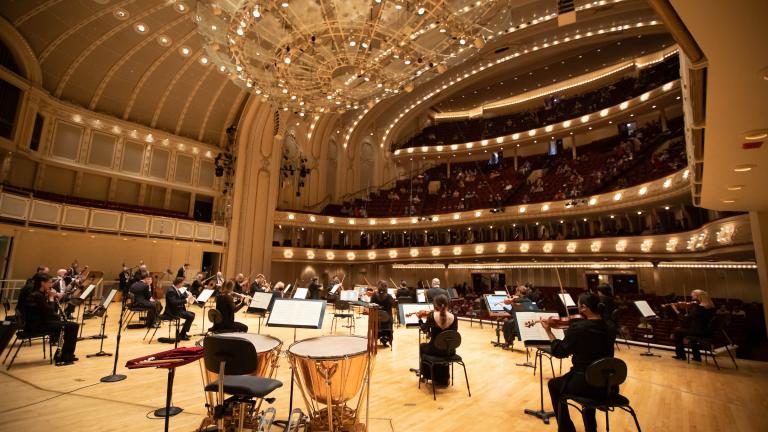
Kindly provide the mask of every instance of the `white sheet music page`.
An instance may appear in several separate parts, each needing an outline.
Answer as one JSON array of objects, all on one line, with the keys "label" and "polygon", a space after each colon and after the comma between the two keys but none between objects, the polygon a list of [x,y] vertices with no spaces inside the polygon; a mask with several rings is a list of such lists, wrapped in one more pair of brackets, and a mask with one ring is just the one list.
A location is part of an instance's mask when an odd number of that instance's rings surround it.
[{"label": "white sheet music page", "polygon": [[308,292],[308,288],[304,288],[298,287],[300,288],[297,288],[293,296],[294,299],[306,299]]},{"label": "white sheet music page", "polygon": [[342,290],[340,294],[340,299],[346,301],[357,301],[359,298],[359,294],[357,291],[353,290]]},{"label": "white sheet music page", "polygon": [[339,289],[341,286],[341,284],[337,284],[333,286],[330,291],[331,294],[336,294],[336,293]]},{"label": "white sheet music page", "polygon": [[112,289],[105,299],[102,302],[102,306],[107,307],[112,301],[116,294],[118,290],[116,289]]},{"label": "white sheet music page", "polygon": [[573,299],[569,293],[559,293],[557,294],[563,304],[567,307],[575,307],[577,306]]},{"label": "white sheet music page", "polygon": [[400,306],[403,312],[402,321],[400,321],[406,325],[413,325],[418,324],[419,320],[416,315],[407,316],[408,314],[413,313],[420,311],[427,310],[431,311],[434,310],[432,304],[427,305],[423,304],[407,303],[409,304],[401,304]]},{"label": "white sheet music page", "polygon": [[272,298],[272,294],[263,292],[255,292],[252,297],[252,300],[249,305],[250,308],[264,309],[265,311],[268,307]]},{"label": "white sheet music page", "polygon": [[268,320],[268,325],[278,325],[318,328],[322,327],[321,316],[326,304],[324,301],[301,301],[285,299],[276,299],[271,313]]},{"label": "white sheet music page", "polygon": [[208,301],[214,292],[214,290],[212,289],[203,289],[199,296],[197,298],[197,302],[200,303],[204,303]]},{"label": "white sheet music page", "polygon": [[644,300],[639,300],[641,301],[636,301],[634,302],[638,310],[644,318],[654,317],[657,316],[648,303]]},{"label": "white sheet music page", "polygon": [[[549,339],[546,332],[539,321],[553,316],[558,317],[560,316],[555,312],[517,312],[515,315],[517,320],[517,324],[519,329],[520,337],[522,341],[548,341]],[[564,339],[564,330],[560,329],[551,329],[556,338],[560,339]],[[525,325],[532,321],[536,324],[530,327]]]},{"label": "white sheet music page", "polygon": [[88,299],[87,298],[95,288],[95,286],[94,284],[90,284],[86,289],[80,296],[79,298],[82,300]]}]

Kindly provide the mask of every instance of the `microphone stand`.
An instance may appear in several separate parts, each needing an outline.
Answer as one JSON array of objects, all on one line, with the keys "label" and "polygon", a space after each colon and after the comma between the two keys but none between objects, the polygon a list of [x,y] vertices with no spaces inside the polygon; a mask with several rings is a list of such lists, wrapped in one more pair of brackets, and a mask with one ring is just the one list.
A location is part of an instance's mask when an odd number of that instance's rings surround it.
[{"label": "microphone stand", "polygon": [[127,378],[127,376],[122,374],[117,374],[116,370],[118,362],[120,341],[121,341],[121,334],[123,326],[123,319],[125,314],[126,296],[123,296],[121,303],[121,313],[120,313],[118,330],[116,338],[116,348],[114,358],[113,370],[111,375],[105,376],[100,379],[101,382],[116,382],[121,381]]}]

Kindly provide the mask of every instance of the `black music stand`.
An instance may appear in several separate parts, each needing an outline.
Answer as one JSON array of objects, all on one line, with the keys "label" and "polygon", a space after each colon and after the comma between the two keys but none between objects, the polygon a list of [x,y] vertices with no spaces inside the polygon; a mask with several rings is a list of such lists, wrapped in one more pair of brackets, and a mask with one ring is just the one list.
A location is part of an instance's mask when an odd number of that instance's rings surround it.
[{"label": "black music stand", "polygon": [[197,298],[196,304],[201,307],[202,307],[203,311],[202,324],[202,328],[201,333],[195,335],[197,336],[206,336],[207,332],[205,328],[206,310],[207,304],[212,295],[215,291],[212,289],[204,289]]},{"label": "black music stand", "polygon": [[[531,415],[540,419],[546,424],[549,424],[549,418],[556,416],[555,411],[547,411],[544,409],[543,386],[543,358],[546,351],[551,345],[548,335],[542,326],[538,323],[528,327],[526,323],[548,318],[552,316],[560,316],[556,313],[552,312],[516,312],[516,322],[521,340],[523,341],[527,351],[530,347],[537,349],[534,365],[534,374],[537,367],[535,363],[538,361],[538,365],[540,376],[540,409],[536,410],[532,409],[524,409],[525,414]],[[563,335],[563,331],[559,330],[553,329],[562,340]]]},{"label": "black music stand", "polygon": [[118,332],[116,338],[116,346],[115,355],[112,373],[111,375],[105,376],[100,379],[101,382],[118,382],[123,380],[127,378],[127,376],[122,374],[117,374],[116,370],[119,354],[119,348],[121,340],[121,336],[123,325],[123,321],[126,314],[126,306],[127,296],[123,295],[121,302],[121,310],[120,312]]},{"label": "black music stand", "polygon": [[504,300],[508,298],[507,294],[502,295],[490,294],[485,294],[484,297],[485,304],[488,310],[489,317],[495,319],[497,340],[490,343],[495,347],[502,347],[506,344],[500,342],[501,330],[501,324],[505,318],[509,318],[511,315],[504,307]]},{"label": "black music stand", "polygon": [[651,352],[650,340],[654,338],[653,331],[653,327],[647,321],[658,319],[656,314],[645,300],[634,301],[635,305],[642,317],[642,324],[644,324],[643,338],[646,340],[647,345],[647,349],[645,352],[641,352],[639,355],[651,357],[662,357],[659,355]]},{"label": "black music stand", "polygon": [[100,336],[99,334],[101,340],[100,345],[100,350],[96,353],[86,355],[87,358],[95,357],[108,356],[112,356],[112,354],[108,353],[103,350],[104,339],[106,338],[105,331],[105,326],[106,320],[108,315],[107,312],[109,305],[112,301],[118,290],[116,289],[112,289],[105,299],[103,299],[102,303],[98,305],[96,309],[93,313],[93,316],[102,317]]},{"label": "black music stand", "polygon": [[81,316],[80,317],[80,324],[79,328],[78,341],[86,339],[95,339],[99,338],[99,335],[84,337],[82,335],[83,330],[86,311],[83,307],[85,300],[89,300],[89,308],[92,299],[92,295],[94,291],[96,286],[95,284],[90,284],[83,292],[79,297],[70,300],[70,302],[74,302],[78,309],[77,315]]},{"label": "black music stand", "polygon": [[257,334],[260,334],[260,330],[262,322],[270,308],[274,297],[272,293],[264,292],[253,292],[252,299],[248,306],[246,312],[255,314],[258,319],[258,327]]},{"label": "black music stand", "polygon": [[[266,326],[269,327],[275,327],[294,328],[294,333],[293,338],[295,343],[297,328],[317,329],[321,329],[324,317],[326,306],[326,300],[285,299],[277,298],[272,305],[272,309],[269,315]],[[295,372],[293,367],[291,367],[291,383],[289,405],[289,422],[290,424],[293,412],[293,405],[294,383]]]}]

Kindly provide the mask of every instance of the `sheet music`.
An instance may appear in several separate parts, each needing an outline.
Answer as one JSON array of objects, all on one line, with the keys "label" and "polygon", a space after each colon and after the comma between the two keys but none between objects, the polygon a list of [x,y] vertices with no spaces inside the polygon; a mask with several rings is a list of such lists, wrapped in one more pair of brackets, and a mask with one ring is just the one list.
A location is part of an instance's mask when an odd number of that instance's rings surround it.
[{"label": "sheet music", "polygon": [[90,284],[86,289],[79,297],[82,301],[83,300],[87,299],[90,294],[94,291],[95,287],[95,285],[94,284]]},{"label": "sheet music", "polygon": [[418,317],[415,315],[410,316],[406,316],[407,314],[425,310],[433,311],[434,309],[432,304],[421,304],[410,303],[406,304],[399,304],[398,310],[400,322],[408,326],[418,325]]},{"label": "sheet music", "polygon": [[[549,338],[541,323],[537,321],[551,317],[559,317],[558,313],[554,312],[516,312],[515,315],[519,332],[520,338],[523,342],[530,341],[535,341],[548,342]],[[564,339],[564,329],[552,329],[553,334],[559,339]],[[525,324],[532,321],[537,323],[533,326],[528,328]]]},{"label": "sheet music", "polygon": [[203,303],[207,302],[214,292],[214,290],[212,289],[203,289],[199,296],[197,298],[197,302],[199,303]]},{"label": "sheet music", "polygon": [[390,296],[394,298],[396,297],[396,289],[394,288],[387,288],[387,291]]},{"label": "sheet music", "polygon": [[495,290],[494,293],[494,295],[505,295],[506,297],[506,291],[500,290]]},{"label": "sheet music", "polygon": [[346,301],[358,301],[359,297],[359,293],[357,291],[353,290],[342,290],[340,294],[340,299]]},{"label": "sheet music", "polygon": [[567,307],[578,307],[569,293],[559,293],[557,294],[563,304]]},{"label": "sheet music", "polygon": [[336,293],[341,286],[341,284],[337,284],[333,286],[330,291],[330,294],[336,294]]},{"label": "sheet music", "polygon": [[296,291],[293,296],[293,299],[306,299],[308,292],[308,288],[297,288]]},{"label": "sheet music", "polygon": [[267,321],[267,326],[290,327],[295,327],[321,329],[322,325],[326,303],[324,300],[305,300],[283,299],[275,299],[272,310]]},{"label": "sheet music", "polygon": [[507,311],[504,304],[504,300],[508,298],[506,295],[507,294],[499,295],[493,294],[495,295],[485,295],[485,300],[489,311],[494,312],[502,312]]},{"label": "sheet music", "polygon": [[657,316],[648,303],[644,300],[637,301],[633,301],[638,310],[644,318],[656,317]]},{"label": "sheet music", "polygon": [[421,289],[417,290],[417,303],[427,303],[427,293],[426,295],[427,290],[425,289]]},{"label": "sheet music", "polygon": [[101,302],[102,307],[107,308],[108,306],[112,301],[118,290],[116,289],[112,289],[105,299],[103,299],[102,304]]},{"label": "sheet music", "polygon": [[258,309],[267,310],[272,299],[272,293],[259,292],[255,292],[252,297],[252,300],[249,305],[249,308],[254,308]]}]

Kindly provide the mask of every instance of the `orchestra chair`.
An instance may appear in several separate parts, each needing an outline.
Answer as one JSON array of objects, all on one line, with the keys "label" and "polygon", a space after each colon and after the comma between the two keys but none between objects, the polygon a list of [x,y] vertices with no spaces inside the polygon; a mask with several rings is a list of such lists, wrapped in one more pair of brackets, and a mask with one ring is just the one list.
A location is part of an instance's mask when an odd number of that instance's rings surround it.
[{"label": "orchestra chair", "polygon": [[48,355],[50,360],[50,364],[53,364],[53,349],[52,351],[53,340],[50,334],[44,331],[36,332],[31,332],[24,329],[24,323],[21,317],[17,315],[16,318],[16,329],[15,336],[9,347],[3,362],[4,365],[8,360],[9,356],[13,350],[15,344],[16,345],[16,349],[5,370],[9,370],[12,366],[18,354],[24,343],[28,343],[31,347],[34,340],[41,340],[44,360],[46,357],[46,344],[48,347]]},{"label": "orchestra chair", "polygon": [[[471,398],[470,388],[465,364],[462,358],[454,352],[461,344],[461,336],[458,331],[452,330],[446,330],[441,333],[435,338],[434,343],[435,348],[445,352],[452,352],[455,354],[449,355],[442,355],[422,354],[420,357],[420,364],[430,367],[430,375],[429,380],[432,380],[433,399],[436,400],[436,394],[435,385],[433,380],[434,374],[434,366],[439,365],[450,366],[451,387],[453,386],[454,378],[453,364],[458,363],[463,367],[468,394]],[[417,387],[420,388],[421,378]]]},{"label": "orchestra chair", "polygon": [[343,300],[339,300],[334,303],[334,309],[333,316],[331,324],[331,334],[335,333],[337,322],[337,320],[347,320],[347,327],[349,328],[350,334],[354,334],[355,325],[355,321],[354,314],[351,310],[349,302]]},{"label": "orchestra chair", "polygon": [[[709,355],[719,371],[720,369],[715,352],[715,348],[724,347],[729,355],[735,367],[738,368],[735,358],[730,348],[733,343],[725,331],[728,322],[724,316],[719,315],[715,315],[708,325],[708,336],[690,336],[686,337],[686,345],[690,348],[695,344],[699,345],[700,351],[706,363]],[[690,356],[688,356],[688,363],[690,363]]]},{"label": "orchestra chair", "polygon": [[[393,349],[394,324],[394,320],[393,316],[386,311],[379,309],[377,312],[377,318],[379,322],[377,338],[380,339],[386,337],[388,341],[390,349]],[[385,330],[381,324],[381,323],[385,322],[390,321],[391,328]]]},{"label": "orchestra chair", "polygon": [[134,294],[129,292],[126,304],[125,310],[122,312],[126,314],[126,319],[124,319],[124,325],[123,329],[128,329],[129,325],[136,313],[139,313],[139,321],[146,321],[147,308],[135,304],[135,298]]},{"label": "orchestra chair", "polygon": [[[611,391],[626,381],[627,373],[627,366],[623,360],[612,357],[606,357],[595,361],[587,367],[585,374],[586,383],[594,387],[605,389],[605,396],[600,398],[593,398],[563,393],[560,397],[559,409],[564,402],[581,412],[585,407],[605,412],[606,431],[610,431],[609,420],[609,412],[619,408],[631,414],[635,423],[638,432],[642,432],[635,412],[630,405],[630,401],[616,391]],[[575,402],[576,404],[569,402],[569,400]]]},{"label": "orchestra chair", "polygon": [[[239,424],[242,429],[246,408],[255,406],[252,399],[262,399],[270,403],[274,402],[274,398],[266,398],[269,394],[278,388],[282,387],[282,382],[274,379],[249,375],[258,369],[258,358],[255,346],[249,340],[233,338],[217,335],[212,335],[205,337],[203,354],[204,364],[207,370],[218,374],[218,378],[205,386],[204,391],[217,393],[216,406],[213,411],[216,415],[219,431],[224,431],[223,418],[225,412],[229,411],[227,405],[234,403],[240,405],[240,412]],[[225,394],[235,396],[225,400]]]},{"label": "orchestra chair", "polygon": [[[148,327],[142,340],[146,340],[147,334],[148,336],[151,330],[152,334],[149,340],[148,344],[151,344],[159,328],[162,326],[163,322],[168,322],[168,340],[175,340],[175,336],[178,335],[179,330],[180,326],[180,317],[162,314],[158,316],[159,323],[160,321],[160,326],[154,327]],[[171,324],[175,324],[176,333],[172,334],[173,325]]]}]

